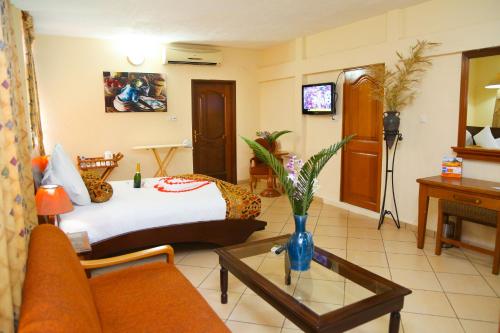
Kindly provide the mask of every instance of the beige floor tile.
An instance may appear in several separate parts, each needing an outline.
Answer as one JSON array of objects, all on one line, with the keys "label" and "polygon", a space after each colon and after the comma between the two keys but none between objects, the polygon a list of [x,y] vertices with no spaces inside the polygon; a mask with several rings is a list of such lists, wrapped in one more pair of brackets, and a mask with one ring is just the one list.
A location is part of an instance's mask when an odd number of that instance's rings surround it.
[{"label": "beige floor tile", "polygon": [[433,272],[415,271],[411,270],[395,269],[392,268],[390,269],[393,281],[407,288],[424,290],[437,291],[442,291],[438,281],[434,273]]},{"label": "beige floor tile", "polygon": [[285,264],[284,257],[285,256],[281,255],[278,257],[271,258],[267,257],[265,258],[260,266],[257,271],[263,275],[267,276],[268,275],[278,275],[280,276],[285,274]]},{"label": "beige floor tile", "polygon": [[279,235],[279,233],[275,232],[270,232],[266,230],[262,230],[264,231],[258,231],[253,233],[247,240],[247,242],[255,241],[257,240],[270,238],[275,237]]},{"label": "beige floor tile", "polygon": [[227,319],[233,310],[237,303],[241,294],[228,292],[228,304],[221,304],[221,295],[219,291],[207,289],[203,289],[199,288],[198,290],[205,299],[210,306],[218,315],[223,320]]},{"label": "beige floor tile", "polygon": [[373,239],[382,239],[380,231],[379,231],[375,229],[357,228],[353,228],[349,227],[348,232],[348,237],[351,238]]},{"label": "beige floor tile", "polygon": [[466,275],[462,274],[442,273],[436,273],[437,276],[445,292],[459,293],[466,294],[474,295],[491,296],[496,296],[496,295],[486,282],[482,276],[478,275]]},{"label": "beige floor tile", "polygon": [[[298,278],[298,275],[294,274],[294,272],[292,272],[291,283],[288,285],[285,284],[285,278],[284,274],[280,275],[278,275],[268,274],[264,275],[267,280],[271,282],[279,288],[284,291],[291,295],[293,295],[294,290],[295,290]],[[258,295],[254,292],[249,288],[247,288],[243,294]]]},{"label": "beige floor tile", "polygon": [[266,211],[266,213],[260,216],[259,219],[270,223],[285,223],[291,218],[291,214],[275,213],[267,213]]},{"label": "beige floor tile", "polygon": [[496,295],[500,297],[500,277],[492,274],[490,275],[483,275],[483,276],[490,287],[495,291]]},{"label": "beige floor tile", "polygon": [[385,254],[385,251],[382,240],[365,239],[353,238],[348,238],[347,241],[347,249],[350,250],[364,251],[379,252],[384,252]]},{"label": "beige floor tile", "polygon": [[315,235],[330,236],[343,237],[347,237],[347,227],[332,226],[318,225],[317,224],[315,231]]},{"label": "beige floor tile", "polygon": [[497,323],[484,322],[461,319],[460,321],[466,333],[496,333],[500,332],[500,325]]},{"label": "beige floor tile", "polygon": [[[466,260],[467,258],[461,249],[453,247],[454,248],[442,248],[441,255],[438,256],[442,257],[446,257],[458,259],[462,259]],[[435,247],[433,244],[432,247],[431,247],[426,244],[424,247],[424,252],[428,257],[432,257],[437,256],[435,253]]]},{"label": "beige floor tile", "polygon": [[339,274],[323,266],[313,262],[311,265],[311,269],[305,272],[300,272],[300,277],[309,279],[322,280],[336,281],[340,282],[344,281],[345,278]]},{"label": "beige floor tile", "polygon": [[[218,269],[215,269],[209,274],[199,287],[204,289],[208,289],[215,290],[220,292],[220,273]],[[234,293],[238,294],[242,294],[247,288],[245,284],[244,284],[232,274],[230,272],[228,275],[228,291]]]},{"label": "beige floor tile", "polygon": [[355,303],[375,295],[376,294],[367,289],[357,284],[347,281],[345,285],[345,291],[344,304],[346,305]]},{"label": "beige floor tile", "polygon": [[327,251],[343,259],[346,259],[346,254],[347,250],[345,249],[338,249],[328,248]]},{"label": "beige floor tile", "polygon": [[230,329],[232,333],[280,333],[282,328],[276,327],[260,325],[249,323],[228,320],[225,325]]},{"label": "beige floor tile", "polygon": [[391,280],[391,276],[389,268],[387,267],[361,265],[359,265],[363,268],[373,273],[385,278],[389,280]]},{"label": "beige floor tile", "polygon": [[260,297],[252,295],[242,295],[236,306],[230,316],[228,320],[245,322],[278,327],[282,327],[285,318],[275,309]]},{"label": "beige floor tile", "polygon": [[478,271],[475,268],[468,260],[448,257],[442,256],[428,256],[429,261],[435,272],[446,273],[471,274],[469,275],[479,275]]},{"label": "beige floor tile", "polygon": [[403,254],[420,255],[424,255],[424,251],[422,249],[418,249],[416,245],[416,241],[415,243],[411,242],[407,242],[393,241],[384,240],[384,246],[387,253]]},{"label": "beige floor tile", "polygon": [[448,293],[447,296],[459,318],[484,321],[498,322],[500,318],[500,298],[494,297],[479,296]]},{"label": "beige floor tile", "polygon": [[314,280],[299,278],[296,289],[294,293],[294,297],[302,300],[316,302],[320,302],[343,305],[344,295],[344,282],[338,282],[319,280]]},{"label": "beige floor tile", "polygon": [[365,219],[354,219],[348,218],[348,227],[351,228],[361,228],[372,229],[377,230],[378,226],[378,222],[377,220]]},{"label": "beige floor tile", "polygon": [[[286,223],[281,231],[281,234],[292,233],[295,231],[295,225],[292,223]],[[306,224],[306,230],[312,233],[314,233],[316,224],[315,221],[308,221]]]},{"label": "beige floor tile", "polygon": [[480,253],[476,251],[466,250],[468,249],[463,249],[462,251],[465,255],[472,263],[477,264],[488,266],[492,267],[493,260],[493,256]]},{"label": "beige floor tile", "polygon": [[219,265],[219,258],[217,254],[211,249],[202,250],[194,251],[185,256],[182,260],[179,261],[179,264],[184,265],[202,267],[210,268],[214,268]]},{"label": "beige floor tile", "polygon": [[388,261],[391,268],[395,268],[415,270],[424,271],[433,271],[426,257],[425,256],[402,254],[398,254],[388,253],[387,256]]},{"label": "beige floor tile", "polygon": [[346,249],[346,243],[347,239],[343,237],[339,237],[319,236],[315,236],[313,239],[315,246],[317,246],[321,248],[330,249]]},{"label": "beige floor tile", "polygon": [[176,266],[187,279],[197,288],[212,271],[212,269],[192,266],[176,265]]},{"label": "beige floor tile", "polygon": [[[351,330],[347,331],[349,333],[387,333],[388,331],[389,323],[390,319],[389,315],[384,315],[386,316],[381,317],[369,322],[359,326]],[[400,332],[403,332],[403,329],[400,329]]]},{"label": "beige floor tile", "polygon": [[426,332],[447,333],[459,333],[464,332],[457,318],[441,317],[428,315],[408,313],[402,313],[402,322],[404,329],[404,333],[422,333]]},{"label": "beige floor tile", "polygon": [[347,218],[345,217],[323,217],[321,214],[318,219],[318,221],[317,225],[337,226],[342,227],[347,227],[348,225]]},{"label": "beige floor tile", "polygon": [[416,238],[415,234],[411,231],[403,230],[399,229],[401,230],[383,230],[381,231],[382,237],[384,240],[393,241],[402,241],[415,242]]},{"label": "beige floor tile", "polygon": [[325,208],[325,206],[324,205],[320,213],[320,217],[339,218],[344,218],[348,216],[348,212],[343,210],[337,209]]},{"label": "beige floor tile", "polygon": [[347,260],[357,265],[377,266],[384,267],[388,267],[387,260],[385,253],[379,252],[355,251],[347,249]]},{"label": "beige floor tile", "polygon": [[448,301],[446,296],[444,293],[440,292],[421,290],[412,290],[411,294],[405,297],[404,302],[403,312],[407,312],[440,316],[455,317],[455,313],[453,309]]},{"label": "beige floor tile", "polygon": [[283,227],[287,224],[285,223],[271,223],[269,221],[265,229],[265,230],[269,232],[275,232],[280,233],[283,229]]}]

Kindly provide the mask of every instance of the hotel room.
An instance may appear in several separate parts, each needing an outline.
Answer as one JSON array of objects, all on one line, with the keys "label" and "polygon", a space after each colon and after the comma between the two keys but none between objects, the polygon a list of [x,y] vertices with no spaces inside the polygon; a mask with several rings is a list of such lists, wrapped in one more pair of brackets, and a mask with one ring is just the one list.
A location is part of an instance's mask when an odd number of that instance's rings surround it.
[{"label": "hotel room", "polygon": [[66,332],[285,333],[308,332],[500,333],[500,2],[496,0],[325,0],[223,1],[124,1],[0,0],[0,213],[0,332]]}]

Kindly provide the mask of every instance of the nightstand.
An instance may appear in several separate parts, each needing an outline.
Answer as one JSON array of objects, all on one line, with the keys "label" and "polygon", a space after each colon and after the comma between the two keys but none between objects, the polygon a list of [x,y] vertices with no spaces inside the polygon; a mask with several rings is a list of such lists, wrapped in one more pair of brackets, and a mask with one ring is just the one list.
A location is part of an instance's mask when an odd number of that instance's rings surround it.
[{"label": "nightstand", "polygon": [[86,231],[81,232],[67,233],[68,238],[69,238],[74,249],[80,260],[83,260],[90,259],[90,257],[92,250],[89,240],[88,235]]}]

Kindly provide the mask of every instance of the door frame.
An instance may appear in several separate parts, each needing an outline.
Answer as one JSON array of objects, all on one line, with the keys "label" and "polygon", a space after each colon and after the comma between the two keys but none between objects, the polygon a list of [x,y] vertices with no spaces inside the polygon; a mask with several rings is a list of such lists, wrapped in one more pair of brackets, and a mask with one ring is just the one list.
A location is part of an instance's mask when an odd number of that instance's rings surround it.
[{"label": "door frame", "polygon": [[[193,128],[194,123],[193,123],[195,107],[196,103],[194,93],[194,86],[198,83],[212,83],[216,84],[219,83],[228,84],[231,86],[232,102],[230,113],[230,117],[225,117],[226,142],[229,143],[229,148],[226,148],[226,161],[228,180],[231,183],[236,184],[237,180],[237,161],[236,138],[236,80],[222,80],[200,79],[191,79],[191,100],[192,104],[191,109],[191,131],[193,143],[194,143]],[[193,148],[193,171],[194,169],[194,150]]]},{"label": "door frame", "polygon": [[[344,201],[343,185],[344,179],[343,180],[344,167],[345,151],[347,148],[347,144],[342,148],[341,157],[340,187],[339,196],[339,200],[344,203],[379,213],[380,212],[381,196],[381,192],[382,190],[381,185],[383,169],[382,163],[384,152],[383,145],[383,133],[381,132],[379,133],[380,143],[380,154],[378,159],[379,169],[380,171],[378,175],[377,182],[377,187],[380,189],[377,193],[377,197],[376,202],[377,210],[374,210],[364,207],[348,202]],[[342,102],[343,100],[342,109],[342,137],[345,137],[346,126],[345,121],[345,104],[345,94],[343,90]],[[377,63],[371,65],[351,67],[342,70],[344,72],[359,70],[366,70],[370,66],[378,66],[380,65],[385,67],[385,63]],[[382,114],[380,118],[381,126],[382,124]],[[382,109],[384,108],[383,101],[382,102]],[[343,83],[345,85],[345,78]]]}]

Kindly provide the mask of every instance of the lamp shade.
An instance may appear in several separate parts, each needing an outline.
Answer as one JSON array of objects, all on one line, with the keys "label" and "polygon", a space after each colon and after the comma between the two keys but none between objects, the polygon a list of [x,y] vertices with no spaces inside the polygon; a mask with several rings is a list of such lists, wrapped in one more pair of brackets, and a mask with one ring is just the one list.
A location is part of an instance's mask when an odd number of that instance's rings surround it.
[{"label": "lamp shade", "polygon": [[73,210],[73,206],[68,196],[64,190],[62,186],[56,185],[42,185],[38,190],[35,197],[37,212],[38,215],[56,215],[65,213],[69,212]]}]

